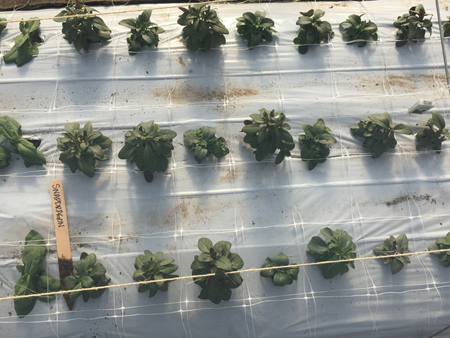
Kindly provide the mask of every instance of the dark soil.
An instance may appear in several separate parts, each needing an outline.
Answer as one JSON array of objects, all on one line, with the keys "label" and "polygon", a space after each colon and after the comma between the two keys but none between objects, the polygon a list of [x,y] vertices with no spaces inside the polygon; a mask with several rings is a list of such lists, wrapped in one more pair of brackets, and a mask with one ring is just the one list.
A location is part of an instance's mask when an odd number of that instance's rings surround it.
[{"label": "dark soil", "polygon": [[[26,10],[43,8],[56,7],[63,7],[67,5],[68,0],[0,0],[0,10],[10,10],[17,9]],[[85,0],[86,5],[102,5],[106,6],[114,4],[114,5],[123,4],[129,4],[156,3],[167,3],[178,2],[175,0],[113,0]]]},{"label": "dark soil", "polygon": [[[58,259],[58,263],[59,267],[60,275],[61,290],[67,290],[67,289],[64,282],[64,278],[70,275],[73,271],[73,262],[72,260],[62,259]],[[73,307],[73,303],[69,301],[69,295],[68,293],[63,295],[70,311]]]}]

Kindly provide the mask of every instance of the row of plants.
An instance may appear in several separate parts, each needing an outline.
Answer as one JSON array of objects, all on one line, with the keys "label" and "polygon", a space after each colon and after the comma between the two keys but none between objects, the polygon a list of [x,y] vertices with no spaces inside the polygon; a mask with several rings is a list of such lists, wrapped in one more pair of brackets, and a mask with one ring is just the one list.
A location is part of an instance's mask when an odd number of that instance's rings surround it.
[{"label": "row of plants", "polygon": [[[211,48],[226,44],[225,34],[229,34],[228,29],[224,26],[214,9],[205,4],[196,4],[187,8],[179,7],[183,13],[179,16],[177,23],[183,27],[182,35],[188,50],[193,51],[202,50],[207,53]],[[111,39],[111,31],[102,19],[94,14],[95,10],[83,4],[79,0],[75,0],[73,5],[68,6],[55,17],[54,21],[62,23],[62,29],[63,37],[71,44],[73,43],[77,51],[88,50],[91,43],[104,42]],[[334,36],[331,24],[327,21],[321,20],[325,13],[322,9],[312,9],[307,12],[302,12],[296,23],[299,27],[297,34],[293,41],[298,47],[299,54],[305,54],[310,46],[331,40]],[[119,24],[130,29],[127,39],[129,55],[133,55],[146,47],[157,47],[160,40],[158,35],[165,31],[151,20],[151,10],[146,10],[136,18],[120,20]],[[399,16],[393,24],[396,29],[396,46],[401,47],[409,41],[416,43],[425,40],[426,30],[432,35],[432,28],[431,15],[426,13],[422,4],[410,8],[409,12]],[[3,55],[5,63],[14,63],[18,66],[22,66],[39,53],[38,48],[43,41],[39,34],[40,19],[20,22],[19,27],[21,33],[15,38],[15,44],[10,51]],[[242,17],[237,18],[237,31],[247,42],[249,48],[253,48],[262,42],[271,42],[273,33],[278,33],[274,28],[275,23],[272,19],[265,17],[265,13],[258,11],[243,13]],[[378,28],[375,22],[362,20],[362,15],[352,14],[339,26],[344,39],[349,44],[356,44],[360,47],[364,47],[368,41],[378,41]],[[450,36],[450,21],[445,21],[443,25],[445,37]],[[6,26],[5,19],[0,19],[0,33]]]},{"label": "row of plants", "polygon": [[[125,133],[126,142],[117,155],[121,159],[128,160],[143,172],[147,182],[152,182],[155,172],[166,172],[173,149],[173,139],[178,135],[174,130],[162,129],[153,121],[139,123],[137,127]],[[262,161],[269,155],[276,153],[275,164],[279,164],[287,157],[292,156],[291,152],[295,147],[294,139],[290,132],[291,126],[287,123],[288,119],[283,112],[268,111],[262,107],[259,114],[250,114],[251,120],[245,120],[241,131],[245,133],[243,141],[253,147],[256,161]],[[110,159],[104,152],[112,145],[112,140],[98,131],[94,130],[91,122],[87,122],[82,129],[79,123],[65,124],[65,132],[57,140],[57,149],[61,152],[59,160],[69,165],[70,170],[74,173],[78,170],[90,177],[94,177],[96,161],[105,161]],[[385,112],[379,115],[369,115],[368,119],[362,120],[357,125],[350,128],[351,133],[356,137],[363,140],[362,146],[369,150],[374,158],[378,158],[386,151],[396,146],[397,142],[395,138],[396,133],[409,135],[413,134],[412,129],[404,124],[394,124],[389,114]],[[0,137],[4,139],[0,147],[0,169],[9,166],[12,151],[22,157],[27,167],[33,164],[46,164],[45,156],[36,148],[41,142],[26,139],[22,137],[21,125],[14,119],[6,115],[0,117]],[[312,170],[320,163],[325,162],[330,152],[329,145],[337,142],[321,118],[314,125],[302,124],[304,134],[299,134],[300,154],[301,159],[308,162],[308,169]],[[200,163],[211,155],[220,159],[229,153],[226,141],[223,137],[217,137],[215,128],[206,126],[200,128],[186,131],[183,136],[185,146],[192,150],[195,160]],[[444,118],[439,113],[433,112],[430,120],[417,124],[424,127],[415,134],[417,150],[430,148],[439,153],[443,142],[450,137]]]},{"label": "row of plants", "polygon": [[[199,255],[195,255],[191,266],[194,283],[202,287],[198,298],[207,299],[216,304],[230,300],[233,289],[238,287],[243,283],[243,279],[238,271],[244,266],[244,262],[238,254],[231,251],[231,243],[227,241],[220,241],[214,244],[209,238],[200,238],[198,242]],[[350,267],[355,268],[354,261],[342,261],[356,258],[356,247],[351,236],[344,230],[332,230],[327,227],[319,230],[324,238],[317,236],[312,237],[308,244],[306,253],[314,258],[316,262],[334,262],[316,265],[325,279],[329,279],[348,272]],[[26,236],[22,257],[23,264],[17,265],[17,270],[22,274],[15,284],[15,296],[23,296],[61,290],[61,281],[46,276],[42,266],[46,253],[46,245],[41,235],[32,229]],[[143,255],[136,257],[134,265],[135,271],[132,277],[137,282],[154,282],[139,285],[138,293],[148,293],[149,297],[155,296],[158,291],[164,292],[168,290],[170,279],[175,279],[180,276],[174,274],[178,268],[173,258],[162,258],[164,253],[145,250]],[[96,255],[83,252],[79,260],[73,266],[73,270],[70,275],[64,278],[64,284],[69,292],[69,300],[72,302],[81,295],[85,303],[91,298],[99,298],[106,289],[82,290],[89,288],[107,286],[111,280],[105,276],[107,271],[101,263],[97,262]],[[281,252],[274,258],[267,257],[261,267],[260,275],[271,280],[274,286],[283,286],[292,284],[298,278],[299,266],[295,263],[290,263],[288,256]],[[388,256],[412,253],[408,248],[408,239],[404,233],[396,237],[391,236],[385,240],[382,246],[374,247],[373,252],[375,256]],[[55,299],[55,295],[14,299],[15,311],[20,318],[31,312],[37,300],[48,302]],[[385,265],[389,265],[392,275],[400,272],[406,264],[412,263],[406,255],[397,257],[387,257],[382,260]],[[438,238],[434,244],[428,247],[428,251],[450,249],[450,231],[445,237]],[[450,266],[450,251],[435,253],[446,268]]]}]

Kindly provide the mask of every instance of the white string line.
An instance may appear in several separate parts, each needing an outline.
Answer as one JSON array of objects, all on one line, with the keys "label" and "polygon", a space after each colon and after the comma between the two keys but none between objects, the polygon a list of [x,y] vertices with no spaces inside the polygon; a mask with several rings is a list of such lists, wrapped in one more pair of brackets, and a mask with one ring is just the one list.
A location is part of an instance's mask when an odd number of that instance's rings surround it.
[{"label": "white string line", "polygon": [[[226,272],[225,275],[253,272],[257,272],[276,269],[285,269],[299,267],[314,266],[326,264],[341,263],[371,260],[390,258],[394,258],[406,256],[413,256],[434,253],[450,252],[450,249],[441,249],[439,250],[430,250],[400,254],[377,256],[363,257],[350,259],[318,262],[295,264],[262,268],[253,268]],[[150,284],[152,283],[169,282],[178,280],[195,279],[215,276],[215,273],[210,273],[206,274],[186,276],[154,280],[109,285],[73,290],[64,290],[53,292],[41,293],[25,295],[4,297],[0,298],[0,301],[46,296],[72,293],[73,292],[79,292],[99,290],[121,287]]]},{"label": "white string line", "polygon": [[[131,9],[117,11],[111,12],[100,12],[88,14],[88,13],[84,14],[68,15],[61,17],[53,16],[55,17],[35,17],[27,19],[16,19],[12,20],[2,21],[2,24],[22,22],[26,22],[38,20],[42,21],[58,19],[65,18],[84,18],[101,16],[108,15],[124,14],[126,13],[141,12],[145,10],[159,10],[175,8],[190,6],[190,4],[178,4],[176,5],[171,5],[152,7],[143,7]],[[242,4],[250,1],[251,0],[246,0],[239,2],[227,1],[232,3],[225,4],[222,0],[213,0],[211,1],[197,2],[194,4],[208,4],[223,3],[222,6],[227,6],[237,4]]]}]

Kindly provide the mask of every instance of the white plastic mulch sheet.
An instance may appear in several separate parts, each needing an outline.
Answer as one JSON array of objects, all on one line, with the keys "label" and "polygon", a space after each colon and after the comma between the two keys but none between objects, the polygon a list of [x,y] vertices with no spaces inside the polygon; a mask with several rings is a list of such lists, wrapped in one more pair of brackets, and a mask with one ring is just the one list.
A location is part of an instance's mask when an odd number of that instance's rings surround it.
[{"label": "white plastic mulch sheet", "polygon": [[[449,98],[434,1],[422,1],[434,24],[433,35],[424,42],[395,49],[393,20],[417,3],[401,1],[291,3],[214,5],[228,30],[227,44],[208,53],[187,51],[180,38],[181,27],[175,23],[181,12],[178,8],[154,10],[151,19],[165,29],[159,47],[129,57],[126,43],[127,29],[117,24],[122,19],[136,16],[141,12],[102,16],[114,34],[110,43],[92,44],[89,53],[80,54],[62,38],[61,25],[50,20],[40,22],[44,42],[37,57],[21,68],[1,63],[0,114],[8,114],[21,123],[24,133],[43,139],[40,147],[48,161],[46,166],[25,168],[22,160],[14,158],[10,166],[0,172],[0,297],[12,296],[25,236],[32,228],[42,234],[48,243],[47,265],[50,276],[59,277],[49,191],[50,180],[61,177],[65,187],[74,262],[83,251],[95,253],[115,285],[132,281],[134,259],[146,249],[175,258],[179,276],[191,276],[190,266],[200,237],[230,241],[245,263],[244,268],[259,268],[267,256],[274,257],[282,250],[296,264],[314,261],[305,252],[308,241],[326,226],[347,231],[356,243],[358,257],[366,257],[390,235],[407,234],[411,251],[422,251],[450,230],[448,218],[450,142],[444,142],[442,153],[415,150],[414,136],[397,135],[398,147],[375,161],[350,134],[349,127],[370,115],[388,111],[395,122],[414,126],[431,115],[407,115],[407,109],[420,99],[435,100],[435,109],[449,121]],[[80,297],[70,312],[61,296],[49,304],[38,302],[31,314],[20,320],[15,314],[12,301],[0,302],[0,335],[4,337],[212,337],[427,337],[450,324],[450,269],[444,269],[433,255],[412,256],[412,262],[394,277],[380,260],[357,262],[355,270],[326,281],[316,267],[301,268],[297,283],[279,289],[255,272],[243,274],[244,284],[233,292],[231,300],[218,305],[198,299],[200,288],[189,279],[172,282],[167,293],[160,292],[151,300],[134,286],[109,289],[98,299],[84,303]],[[263,107],[286,112],[295,140],[302,131],[301,124],[313,124],[322,117],[339,142],[331,147],[330,158],[311,172],[299,157],[299,145],[281,165],[275,166],[273,156],[258,164],[250,148],[243,144],[242,122]],[[146,183],[142,173],[116,155],[124,143],[124,132],[149,119],[178,132],[168,172],[155,174],[154,183]],[[113,140],[109,161],[97,164],[95,178],[72,172],[58,160],[56,141],[67,122],[89,122]],[[293,44],[299,12],[322,7],[336,34],[331,43],[310,48],[306,55],[300,55]],[[231,153],[222,160],[208,159],[199,165],[183,143],[183,131],[209,125],[228,141]],[[235,19],[247,11],[265,11],[275,22],[279,33],[274,42],[248,50],[245,42],[236,34]],[[380,41],[363,48],[344,44],[338,27],[350,14],[362,14],[379,25]],[[17,24],[10,24],[1,36],[0,52],[9,51],[19,30]],[[8,20],[57,15],[58,9],[3,14]],[[145,7],[95,7],[101,12]],[[449,14],[450,1],[441,1],[442,18]],[[449,54],[448,40],[443,42]]]}]

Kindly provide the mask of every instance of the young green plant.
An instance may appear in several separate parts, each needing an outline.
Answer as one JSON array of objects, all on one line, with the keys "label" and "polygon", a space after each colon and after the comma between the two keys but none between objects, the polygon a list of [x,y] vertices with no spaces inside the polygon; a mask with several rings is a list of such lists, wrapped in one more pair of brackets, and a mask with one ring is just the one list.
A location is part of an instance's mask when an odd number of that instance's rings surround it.
[{"label": "young green plant", "polygon": [[181,7],[178,8],[183,11],[183,14],[179,16],[177,23],[182,26],[184,26],[182,36],[186,41],[187,49],[191,51],[196,51],[200,49],[207,53],[212,47],[223,45],[226,41],[224,34],[229,34],[229,32],[222,23],[215,10],[211,9],[209,5],[201,4],[197,4],[188,7],[188,9]]},{"label": "young green plant", "polygon": [[[297,280],[299,272],[299,266],[295,267],[277,268],[283,266],[289,266],[289,259],[284,253],[280,252],[277,256],[273,258],[267,257],[264,263],[260,268],[266,268],[273,267],[273,269],[260,271],[260,275],[263,277],[270,278],[275,286],[291,285],[295,279]],[[297,263],[292,263],[293,266]]]},{"label": "young green plant", "polygon": [[227,272],[236,271],[242,268],[244,264],[243,260],[238,254],[230,252],[231,247],[231,243],[226,241],[220,241],[215,244],[207,238],[200,238],[198,242],[198,248],[202,253],[195,256],[191,266],[193,276],[214,273],[214,276],[202,277],[194,277],[194,283],[202,287],[199,297],[201,299],[208,299],[215,304],[219,304],[222,300],[227,301],[231,298],[232,291],[231,290],[238,287],[242,284],[243,280],[239,273],[227,274]]},{"label": "young green plant", "polygon": [[131,56],[135,54],[145,47],[158,47],[159,39],[159,34],[163,33],[164,29],[160,27],[155,23],[150,21],[150,19],[152,12],[151,10],[145,10],[135,19],[125,19],[120,21],[119,24],[123,26],[131,29],[127,38],[128,47],[128,51]]},{"label": "young green plant", "polygon": [[305,124],[301,125],[306,134],[299,135],[299,139],[302,161],[308,161],[308,169],[311,170],[315,168],[317,164],[325,162],[330,152],[328,145],[337,142],[335,138],[330,134],[331,130],[327,127],[322,119],[318,119],[316,123],[312,126]]},{"label": "young green plant", "polygon": [[350,45],[356,43],[357,43],[359,47],[364,47],[370,40],[374,41],[378,41],[378,33],[377,35],[378,27],[374,22],[370,21],[361,20],[361,18],[364,14],[359,15],[353,14],[349,15],[348,19],[340,24],[340,28],[344,40],[349,41],[346,43]]},{"label": "young green plant", "polygon": [[0,117],[0,137],[7,141],[2,145],[0,147],[0,169],[9,165],[10,155],[11,152],[16,152],[24,161],[25,166],[28,167],[34,164],[42,165],[46,163],[46,160],[43,154],[28,140],[22,137],[21,125],[14,119],[8,116],[4,115]]},{"label": "young green plant", "polygon": [[126,140],[124,147],[120,151],[118,155],[119,159],[128,159],[131,163],[135,163],[138,169],[144,171],[144,177],[147,182],[152,182],[154,172],[166,172],[169,162],[168,158],[171,156],[173,148],[173,139],[178,134],[170,129],[160,129],[159,125],[152,121],[140,123],[137,127],[125,134]]},{"label": "young green plant", "polygon": [[[427,30],[431,36],[432,30],[431,14],[427,14],[422,4],[419,4],[410,8],[409,12],[399,16],[393,24],[397,29],[396,34],[397,36],[396,47],[402,47],[409,41],[416,43],[419,42],[423,42],[425,39],[425,34]],[[425,17],[430,16],[430,19]]]},{"label": "young green plant", "polygon": [[140,255],[136,258],[134,266],[136,270],[133,275],[133,279],[140,282],[143,281],[156,281],[152,283],[143,284],[138,287],[138,292],[143,293],[149,291],[149,297],[153,297],[158,291],[167,291],[169,281],[162,282],[158,282],[158,280],[177,277],[179,276],[171,274],[179,268],[176,264],[172,264],[175,259],[169,258],[161,259],[163,252],[156,252],[154,255],[150,250],[145,250],[144,255]]},{"label": "young green plant", "polygon": [[432,116],[427,122],[421,122],[418,124],[427,127],[416,133],[416,149],[418,150],[426,148],[430,148],[434,150],[439,154],[441,150],[442,144],[446,139],[450,139],[450,134],[449,129],[445,128],[446,124],[444,118],[440,114],[436,112],[432,112]]},{"label": "young green plant", "polygon": [[[382,256],[412,253],[408,248],[408,240],[406,234],[401,234],[396,238],[393,236],[391,236],[385,240],[383,246],[379,246],[373,249],[373,253],[377,256]],[[411,263],[409,257],[405,256],[401,256],[397,257],[388,257],[383,259],[383,264],[390,265],[391,273],[395,274],[402,270],[405,264]]]},{"label": "young green plant", "polygon": [[275,159],[275,164],[278,164],[282,162],[286,156],[291,156],[290,150],[294,149],[295,145],[293,141],[293,138],[289,131],[292,127],[286,122],[290,120],[281,112],[269,111],[264,108],[260,109],[260,114],[252,114],[249,116],[253,119],[244,121],[245,126],[241,129],[246,135],[244,138],[244,142],[250,144],[251,147],[257,149],[253,152],[257,161],[262,161],[267,155],[272,154],[278,149],[280,150]]},{"label": "young green plant", "polygon": [[[22,254],[22,263],[16,266],[17,270],[22,274],[16,283],[14,289],[14,296],[22,296],[43,293],[60,291],[60,281],[49,277],[45,274],[45,270],[40,267],[45,258],[46,252],[46,245],[41,235],[32,229],[25,238],[25,245]],[[32,311],[35,305],[37,300],[48,303],[56,298],[53,294],[48,296],[33,297],[14,299],[14,307],[16,312],[19,317],[24,317]]]},{"label": "young green plant", "polygon": [[91,15],[97,11],[83,4],[78,0],[76,0],[72,6],[68,6],[55,17],[54,22],[62,22],[62,29],[63,37],[71,44],[73,43],[76,49],[80,54],[82,50],[88,51],[90,43],[104,42],[111,39],[111,31],[109,28],[101,18],[96,16],[82,16],[85,15]]},{"label": "young green plant", "polygon": [[363,120],[356,126],[350,127],[352,135],[364,139],[363,143],[363,147],[371,151],[373,158],[377,158],[390,148],[395,148],[397,143],[394,133],[409,135],[413,134],[412,130],[408,126],[401,124],[393,125],[390,115],[386,112],[379,115],[368,115],[369,119]]},{"label": "young green plant", "polygon": [[298,45],[298,50],[300,54],[306,54],[310,45],[315,44],[319,44],[322,42],[327,42],[334,37],[334,33],[332,29],[331,25],[328,21],[324,21],[320,20],[325,14],[324,10],[318,9],[312,9],[307,12],[300,12],[301,15],[298,19],[297,23],[300,27],[297,33],[297,37],[293,40],[296,45]]},{"label": "young green plant", "polygon": [[7,23],[4,22],[7,21],[5,18],[0,18],[0,32],[1,34],[6,27],[7,27]]},{"label": "young green plant", "polygon": [[272,42],[272,34],[277,32],[274,28],[274,22],[271,18],[266,18],[264,12],[256,11],[255,13],[247,12],[243,13],[242,17],[237,18],[237,31],[248,43],[249,49],[258,45],[263,41]]},{"label": "young green plant", "polygon": [[[43,41],[40,35],[40,21],[35,18],[31,18],[37,20],[24,21],[19,23],[19,28],[21,33],[15,38],[15,43],[11,50],[3,55],[4,62],[8,64],[11,63],[15,63],[17,67],[19,67],[29,62],[33,57],[39,55],[39,47]],[[5,24],[1,24],[1,27],[5,28]]]},{"label": "young green plant", "polygon": [[63,137],[57,139],[57,146],[58,150],[62,151],[59,158],[60,161],[68,164],[73,174],[79,169],[86,175],[90,177],[94,176],[96,160],[103,161],[109,160],[109,158],[104,152],[104,150],[110,147],[112,143],[111,139],[105,136],[100,131],[94,131],[91,122],[87,122],[81,130],[79,123],[70,123],[65,125],[66,133],[62,133]]},{"label": "young green plant", "polygon": [[447,16],[447,20],[448,18],[449,20],[443,22],[442,24],[443,32],[444,30],[443,35],[445,37],[449,37],[450,35],[450,16]]},{"label": "young green plant", "polygon": [[450,267],[450,236],[450,232],[448,232],[445,237],[438,238],[435,243],[429,246],[428,249],[429,251],[449,249],[449,251],[438,252],[434,254],[438,256],[438,257],[444,267]]},{"label": "young green plant", "polygon": [[349,271],[349,266],[354,269],[355,267],[353,261],[347,262],[338,262],[342,260],[352,259],[356,258],[355,245],[352,240],[352,238],[346,231],[338,229],[334,231],[327,227],[320,230],[321,234],[328,239],[327,241],[323,240],[320,236],[313,236],[307,246],[308,250],[305,252],[315,258],[315,262],[321,262],[336,261],[336,263],[321,264],[316,266],[322,272],[323,278],[330,279],[340,274],[341,275]]},{"label": "young green plant", "polygon": [[74,291],[69,293],[69,301],[72,302],[81,295],[85,303],[91,298],[99,298],[104,293],[105,289],[82,291],[85,288],[99,287],[108,285],[111,279],[106,279],[105,274],[106,274],[106,270],[104,266],[96,261],[96,255],[92,253],[90,254],[83,252],[80,257],[80,260],[73,265],[74,270],[71,275],[64,278],[64,283],[68,290],[72,290]]},{"label": "young green plant", "polygon": [[217,138],[215,135],[216,130],[214,128],[206,126],[195,130],[189,130],[184,133],[184,144],[194,152],[194,157],[199,164],[207,157],[211,154],[218,158],[222,158],[229,153],[229,149],[226,146],[226,140],[222,137]]}]

